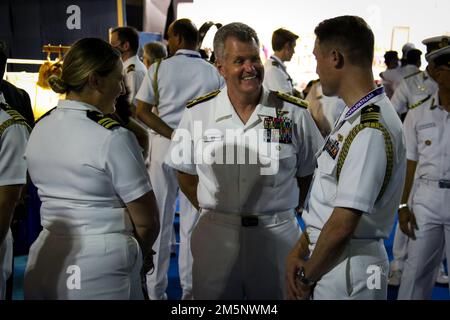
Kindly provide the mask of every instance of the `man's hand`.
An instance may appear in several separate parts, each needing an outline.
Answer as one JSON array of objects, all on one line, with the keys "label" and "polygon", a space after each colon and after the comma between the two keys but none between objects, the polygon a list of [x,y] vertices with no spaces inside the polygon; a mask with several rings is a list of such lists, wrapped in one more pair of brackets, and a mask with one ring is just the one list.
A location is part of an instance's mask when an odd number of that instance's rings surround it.
[{"label": "man's hand", "polygon": [[297,285],[298,280],[297,279],[297,273],[301,268],[305,262],[303,259],[299,258],[297,253],[295,249],[286,257],[285,281],[286,282],[287,298],[289,300],[294,300],[301,296],[302,292]]},{"label": "man's hand", "polygon": [[143,265],[141,271],[141,275],[145,277],[146,274],[150,272],[154,268],[153,257],[155,253],[152,249],[151,252],[144,256],[143,259]]},{"label": "man's hand", "polygon": [[399,223],[401,231],[405,234],[410,238],[414,240],[416,239],[414,230],[419,230],[414,213],[407,207],[404,207],[398,211],[398,215]]}]

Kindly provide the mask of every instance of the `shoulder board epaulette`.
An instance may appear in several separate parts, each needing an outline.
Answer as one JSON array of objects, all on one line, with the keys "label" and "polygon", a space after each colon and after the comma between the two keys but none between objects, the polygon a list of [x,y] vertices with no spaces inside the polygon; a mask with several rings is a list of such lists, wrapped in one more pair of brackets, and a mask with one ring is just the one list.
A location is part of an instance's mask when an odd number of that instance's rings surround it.
[{"label": "shoulder board epaulette", "polygon": [[299,98],[296,97],[289,94],[278,91],[275,91],[275,95],[280,99],[284,101],[286,101],[303,108],[306,109],[308,106],[308,102]]},{"label": "shoulder board epaulette", "polygon": [[404,79],[407,79],[412,77],[416,75],[421,73],[422,71],[419,70],[419,71],[413,73],[404,77]]},{"label": "shoulder board epaulette", "polygon": [[31,132],[31,128],[28,124],[26,120],[21,114],[6,103],[0,103],[0,108],[4,110],[11,118],[3,123],[2,126],[2,132],[10,125],[15,124],[24,125],[27,129],[30,133]]},{"label": "shoulder board epaulette", "polygon": [[105,116],[98,112],[89,110],[88,112],[87,110],[87,117],[105,128],[110,130],[116,127],[117,127],[121,126],[119,122],[109,117]]},{"label": "shoulder board epaulette", "polygon": [[279,62],[272,60],[272,65],[275,66],[280,66]]},{"label": "shoulder board epaulette", "polygon": [[53,110],[57,108],[55,107],[51,109],[46,112],[41,116],[40,115],[39,119],[37,119],[36,123],[37,123],[47,116],[50,115]]},{"label": "shoulder board epaulette", "polygon": [[360,122],[362,123],[373,122],[379,122],[380,111],[380,107],[376,105],[372,104],[361,109],[361,118]]},{"label": "shoulder board epaulette", "polygon": [[131,64],[127,67],[126,72],[128,73],[134,71],[135,71],[135,65],[133,64]]},{"label": "shoulder board epaulette", "polygon": [[196,105],[202,102],[204,102],[213,98],[217,96],[220,92],[220,90],[216,90],[205,95],[194,99],[188,102],[186,106],[187,108],[191,108]]},{"label": "shoulder board epaulette", "polygon": [[415,108],[421,105],[425,102],[431,98],[431,95],[428,95],[428,96],[416,102],[407,108],[409,109],[410,109],[410,110]]}]

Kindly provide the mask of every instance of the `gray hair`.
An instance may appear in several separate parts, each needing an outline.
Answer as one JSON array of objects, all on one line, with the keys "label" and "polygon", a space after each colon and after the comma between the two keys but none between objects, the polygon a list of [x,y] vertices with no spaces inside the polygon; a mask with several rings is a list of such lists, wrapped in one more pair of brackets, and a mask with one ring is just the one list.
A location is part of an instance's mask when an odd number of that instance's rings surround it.
[{"label": "gray hair", "polygon": [[150,42],[144,45],[144,52],[147,56],[149,58],[153,60],[166,58],[167,56],[167,51],[166,47],[162,43],[158,41],[153,41],[155,42]]},{"label": "gray hair", "polygon": [[254,40],[259,47],[259,40],[257,35],[254,29],[245,24],[237,22],[233,22],[222,27],[216,32],[213,43],[214,49],[214,54],[218,60],[224,60],[224,51],[226,39],[230,37],[233,37],[243,42],[251,42]]}]

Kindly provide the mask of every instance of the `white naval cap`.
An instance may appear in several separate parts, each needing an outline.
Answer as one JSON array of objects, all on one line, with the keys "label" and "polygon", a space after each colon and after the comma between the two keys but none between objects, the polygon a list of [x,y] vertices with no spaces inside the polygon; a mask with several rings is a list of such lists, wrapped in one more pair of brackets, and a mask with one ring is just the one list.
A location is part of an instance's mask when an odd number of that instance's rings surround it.
[{"label": "white naval cap", "polygon": [[424,39],[422,42],[427,48],[427,54],[444,47],[448,45],[450,38],[450,36],[444,35],[440,35],[442,36],[437,36]]}]

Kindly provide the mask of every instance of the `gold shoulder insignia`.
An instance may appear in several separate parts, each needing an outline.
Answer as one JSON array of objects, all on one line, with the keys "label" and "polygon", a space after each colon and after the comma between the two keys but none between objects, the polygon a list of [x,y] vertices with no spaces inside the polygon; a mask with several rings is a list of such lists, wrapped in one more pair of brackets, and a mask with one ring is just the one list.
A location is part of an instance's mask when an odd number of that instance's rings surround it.
[{"label": "gold shoulder insignia", "polygon": [[362,123],[373,122],[379,122],[380,108],[379,106],[372,104],[361,109],[361,118],[360,122]]},{"label": "gold shoulder insignia", "polygon": [[[431,98],[431,95],[428,95],[428,96],[416,102],[408,107],[409,110],[413,109],[421,105],[425,102]],[[434,105],[434,102],[433,103]]]},{"label": "gold shoulder insignia", "polygon": [[220,90],[216,90],[216,91],[211,92],[203,96],[199,97],[187,102],[186,106],[187,108],[191,108],[196,105],[200,103],[204,102],[213,98],[217,96],[220,92]]},{"label": "gold shoulder insignia", "polygon": [[89,110],[88,112],[87,110],[87,117],[105,128],[110,130],[116,127],[117,127],[121,126],[119,122],[109,117],[105,116],[98,112]]},{"label": "gold shoulder insignia", "polygon": [[288,102],[303,108],[306,109],[307,109],[308,105],[308,102],[306,101],[289,94],[278,91],[275,91],[275,95],[280,99]]},{"label": "gold shoulder insignia", "polygon": [[277,66],[277,67],[281,65],[276,61],[272,60],[272,66]]},{"label": "gold shoulder insignia", "polygon": [[24,125],[27,129],[30,133],[31,132],[31,128],[28,124],[25,118],[16,110],[6,103],[0,103],[0,108],[4,110],[11,118],[12,123],[17,124]]},{"label": "gold shoulder insignia", "polygon": [[127,67],[126,72],[128,73],[134,71],[135,71],[135,65],[133,64],[131,64]]},{"label": "gold shoulder insignia", "polygon": [[404,79],[407,79],[412,77],[416,75],[421,73],[422,71],[419,70],[419,71],[413,73],[404,77]]}]

